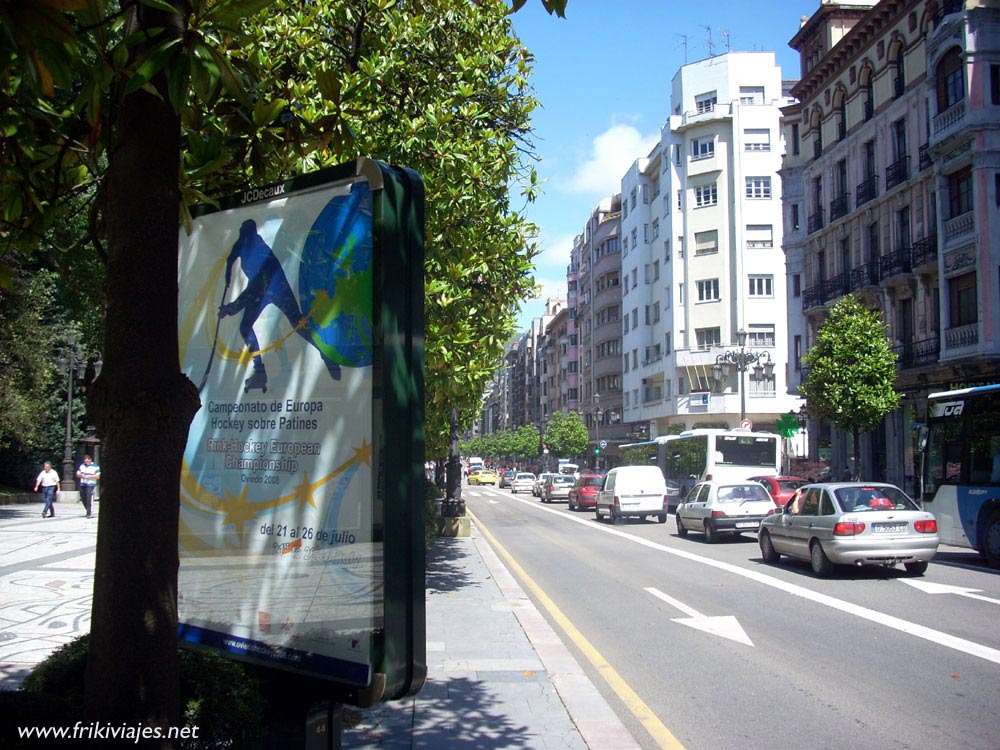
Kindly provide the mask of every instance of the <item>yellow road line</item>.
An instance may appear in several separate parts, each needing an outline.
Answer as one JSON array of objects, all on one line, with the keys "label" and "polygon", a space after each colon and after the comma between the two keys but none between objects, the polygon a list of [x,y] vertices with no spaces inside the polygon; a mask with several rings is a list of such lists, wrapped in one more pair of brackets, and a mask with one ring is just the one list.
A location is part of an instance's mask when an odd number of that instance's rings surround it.
[{"label": "yellow road line", "polygon": [[497,553],[532,593],[564,632],[580,650],[586,658],[599,672],[607,684],[642,725],[662,750],[684,750],[684,746],[658,718],[639,696],[586,638],[561,611],[548,595],[543,591],[474,514],[467,509],[469,515]]}]

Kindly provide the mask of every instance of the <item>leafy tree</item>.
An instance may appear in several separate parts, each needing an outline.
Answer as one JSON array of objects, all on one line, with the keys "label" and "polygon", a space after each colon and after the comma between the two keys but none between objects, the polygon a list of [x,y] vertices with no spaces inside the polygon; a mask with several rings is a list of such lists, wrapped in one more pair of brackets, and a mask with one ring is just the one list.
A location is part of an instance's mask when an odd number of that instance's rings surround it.
[{"label": "leafy tree", "polygon": [[545,431],[543,442],[548,446],[550,453],[558,458],[571,458],[585,452],[589,442],[589,434],[578,413],[574,411],[566,413],[558,411],[552,414]]},{"label": "leafy tree", "polygon": [[[106,273],[104,368],[88,403],[103,444],[102,498],[86,701],[88,718],[163,726],[178,724],[178,671],[175,645],[179,475],[189,424],[200,403],[195,386],[180,370],[177,354],[177,219],[193,201],[305,169],[314,155],[325,163],[366,151],[417,168],[439,162],[441,179],[428,172],[428,193],[441,216],[428,216],[428,380],[428,397],[429,444],[445,440],[451,404],[476,404],[489,369],[468,363],[497,359],[518,298],[531,293],[527,224],[507,203],[533,104],[525,95],[529,56],[498,38],[508,33],[500,0],[403,2],[272,3],[268,0],[122,0],[118,5],[82,0],[0,0],[0,133],[1,282],[10,281],[14,249],[32,246],[59,222],[75,199],[97,188],[89,213],[92,239],[99,243]],[[314,24],[310,55],[293,39],[299,25]],[[465,149],[459,120],[476,128],[479,136]],[[542,0],[549,11],[562,15],[565,0]],[[454,92],[440,107],[420,96]],[[307,103],[319,100],[329,107],[304,114]],[[131,481],[137,468],[144,474],[141,493]],[[474,319],[495,321],[491,330],[469,324]],[[378,102],[359,110],[364,91]],[[244,22],[267,6],[268,18]],[[534,175],[529,171],[526,199],[531,197]],[[508,111],[501,106],[509,96],[518,101]]]},{"label": "leafy tree", "polygon": [[541,440],[539,431],[536,425],[532,424],[528,424],[518,427],[513,434],[513,451],[510,456],[523,461],[535,459],[539,456],[541,445]]},{"label": "leafy tree", "polygon": [[893,352],[886,334],[886,326],[877,310],[868,310],[856,295],[846,295],[833,306],[826,321],[818,331],[816,342],[803,359],[810,371],[800,389],[807,400],[807,411],[812,418],[831,421],[841,430],[850,431],[853,437],[855,473],[860,473],[860,431],[875,429],[887,415],[898,407],[901,398],[894,388],[897,355]]}]

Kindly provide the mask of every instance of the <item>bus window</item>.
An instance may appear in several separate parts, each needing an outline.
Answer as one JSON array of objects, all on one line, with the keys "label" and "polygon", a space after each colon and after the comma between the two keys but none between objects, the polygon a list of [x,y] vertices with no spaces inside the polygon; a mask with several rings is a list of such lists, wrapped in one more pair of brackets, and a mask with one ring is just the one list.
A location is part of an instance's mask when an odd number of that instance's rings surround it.
[{"label": "bus window", "polygon": [[961,425],[958,420],[935,422],[930,425],[929,445],[927,459],[925,488],[925,498],[929,500],[933,498],[939,487],[945,479],[950,478],[954,482],[961,462],[960,445]]}]

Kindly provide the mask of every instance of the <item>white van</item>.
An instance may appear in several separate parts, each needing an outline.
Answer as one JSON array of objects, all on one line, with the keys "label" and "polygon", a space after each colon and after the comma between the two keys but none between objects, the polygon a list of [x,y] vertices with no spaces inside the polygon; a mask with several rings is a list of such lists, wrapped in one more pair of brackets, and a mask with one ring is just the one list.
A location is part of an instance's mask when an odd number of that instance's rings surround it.
[{"label": "white van", "polygon": [[663,474],[657,466],[644,465],[642,466],[626,466],[614,468],[609,471],[602,488],[598,494],[595,509],[597,519],[601,520],[606,512],[614,523],[621,517],[633,516],[644,517],[655,514],[660,523],[666,523],[668,511],[667,489]]}]

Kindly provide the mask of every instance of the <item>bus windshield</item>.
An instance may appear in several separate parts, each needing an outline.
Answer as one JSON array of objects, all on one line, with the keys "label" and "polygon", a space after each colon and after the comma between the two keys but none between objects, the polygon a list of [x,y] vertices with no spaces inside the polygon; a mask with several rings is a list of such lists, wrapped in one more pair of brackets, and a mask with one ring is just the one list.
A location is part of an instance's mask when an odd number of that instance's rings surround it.
[{"label": "bus windshield", "polygon": [[930,394],[928,398],[928,429],[922,476],[922,499],[938,519],[940,542],[977,549],[993,566],[1000,567],[1000,384]]}]

